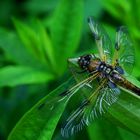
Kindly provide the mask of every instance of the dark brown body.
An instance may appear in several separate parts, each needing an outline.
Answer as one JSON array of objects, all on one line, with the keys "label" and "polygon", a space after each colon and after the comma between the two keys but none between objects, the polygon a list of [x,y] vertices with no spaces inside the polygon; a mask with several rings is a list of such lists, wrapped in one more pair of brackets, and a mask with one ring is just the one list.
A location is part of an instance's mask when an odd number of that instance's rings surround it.
[{"label": "dark brown body", "polygon": [[[116,85],[118,85],[128,90],[130,90],[140,96],[140,88],[136,86],[123,77],[123,74],[119,71],[117,70],[112,66],[103,62],[99,59],[97,58],[93,58],[93,56],[91,55],[84,55],[86,56],[81,56],[78,62],[79,66],[83,69],[90,73],[91,74],[95,72],[99,72],[100,74],[99,78],[106,78],[110,81]],[[123,70],[122,67],[121,70]]]},{"label": "dark brown body", "polygon": [[114,72],[111,77],[112,81],[116,84],[128,90],[130,90],[140,96],[140,88],[139,88],[130,82],[121,75],[117,73]]}]

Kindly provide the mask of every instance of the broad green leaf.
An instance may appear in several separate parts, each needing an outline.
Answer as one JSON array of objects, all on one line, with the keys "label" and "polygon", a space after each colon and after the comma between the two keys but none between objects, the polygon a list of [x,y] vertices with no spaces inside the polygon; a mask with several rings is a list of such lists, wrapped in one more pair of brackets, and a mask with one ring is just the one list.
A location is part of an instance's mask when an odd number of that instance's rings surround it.
[{"label": "broad green leaf", "polygon": [[97,121],[92,124],[92,125],[87,128],[89,136],[91,140],[93,139],[106,140],[113,140],[111,139],[116,140],[123,140],[122,137],[121,137],[119,132],[116,126],[111,124],[104,120],[97,120]]},{"label": "broad green leaf", "polygon": [[[67,87],[71,85],[70,81],[68,81],[60,87],[58,88],[53,92],[47,96],[38,103],[30,110],[26,113],[16,126],[11,133],[9,137],[9,140],[20,139],[20,140],[25,139],[45,140],[46,139],[50,140],[53,134],[55,128],[61,115],[64,110],[65,106],[69,99],[70,98],[65,98],[59,102],[56,102],[57,96],[59,94],[67,89]],[[106,115],[107,119],[108,119],[118,126],[120,126],[128,130],[130,130],[136,134],[140,135],[140,112],[139,107],[140,109],[139,97],[135,96],[133,93],[127,92],[123,92],[120,97],[117,103],[116,103],[109,109],[109,113]],[[133,80],[132,82],[139,85],[139,81]],[[113,131],[115,132],[113,133],[119,133],[117,132]],[[46,102],[46,104],[43,103]],[[37,108],[39,107],[40,109]],[[51,108],[52,110],[49,109]]]},{"label": "broad green leaf", "polygon": [[[131,131],[136,134],[140,135],[140,104],[140,97],[129,91],[124,90],[121,94],[118,101],[110,108],[108,114],[107,113],[108,118],[118,125],[126,129]],[[130,77],[127,79],[139,87],[140,87],[140,82],[135,79],[136,78]]]},{"label": "broad green leaf", "polygon": [[51,140],[53,134],[57,124],[60,118],[69,99],[67,96],[60,101],[61,100],[56,100],[60,98],[59,94],[63,92],[68,88],[72,81],[68,81],[45,97],[40,101],[23,116],[12,131],[9,136],[8,140]]},{"label": "broad green leaf", "polygon": [[5,67],[0,69],[0,86],[14,86],[23,84],[27,84],[40,83],[46,82],[53,79],[54,78],[53,75],[44,71],[41,71],[33,68],[21,66],[7,66]]},{"label": "broad green leaf", "polygon": [[116,126],[108,121],[102,118],[103,119],[98,120],[91,125],[87,128],[90,140],[94,139],[103,140],[113,140],[111,139],[116,140],[134,140],[139,139],[139,136],[138,136],[134,134],[129,131],[126,131],[126,130]]},{"label": "broad green leaf", "polygon": [[131,132],[119,127],[118,126],[118,130],[120,134],[123,139],[124,140],[136,140],[140,138],[140,136],[136,135],[133,133],[131,133]]},{"label": "broad green leaf", "polygon": [[69,1],[70,0],[60,0],[59,4],[56,8],[53,15],[49,26],[50,26],[51,37],[52,39],[54,50],[55,48],[56,61],[59,61],[58,66],[62,65],[61,66],[58,70],[60,76],[66,67],[66,62],[67,58],[71,56],[78,47],[78,46],[80,39],[82,29],[83,19],[83,0],[76,0],[78,1],[73,0]]}]

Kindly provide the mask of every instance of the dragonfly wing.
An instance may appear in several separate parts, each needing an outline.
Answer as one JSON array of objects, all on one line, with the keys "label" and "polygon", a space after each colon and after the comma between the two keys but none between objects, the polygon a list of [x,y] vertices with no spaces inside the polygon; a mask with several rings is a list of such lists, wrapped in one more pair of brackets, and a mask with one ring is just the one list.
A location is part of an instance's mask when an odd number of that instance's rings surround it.
[{"label": "dragonfly wing", "polygon": [[[78,83],[85,80],[86,79],[91,76],[89,72],[86,71],[88,70],[82,70],[77,64],[77,62],[78,58],[72,58],[71,60],[70,58],[68,65],[71,72],[73,76],[77,83]],[[95,81],[93,85],[93,83],[92,80],[93,82],[92,78],[91,81],[89,80],[86,85],[82,88],[82,93],[83,91],[82,95],[84,92],[86,96],[86,93],[90,93],[93,87],[95,87],[95,83],[96,85]],[[94,72],[92,72],[92,74],[93,76],[97,74],[98,75],[100,74],[96,71]],[[98,77],[97,75],[96,77]]]},{"label": "dragonfly wing", "polygon": [[[92,94],[84,101],[81,104],[71,115],[66,121],[64,125],[61,130],[61,132],[64,137],[68,137],[73,134],[77,133],[78,131],[82,130],[83,127],[88,125],[96,118],[103,115],[109,107],[110,106],[118,99],[119,92],[120,91],[116,89],[112,89],[108,87],[107,82],[108,81],[102,80],[106,82],[102,82],[100,86],[97,88],[99,89],[93,92],[92,90]],[[106,87],[104,89],[103,87],[105,83],[106,85]]]},{"label": "dragonfly wing", "polygon": [[56,105],[54,104],[62,101],[62,100],[71,98],[72,96],[80,90],[85,89],[83,88],[87,87],[87,85],[93,81],[97,76],[98,78],[99,73],[95,73],[95,74],[87,78],[82,81],[71,87],[67,90],[61,93],[58,93],[60,94],[56,96],[52,99],[48,101],[44,101],[44,103],[43,103],[38,106],[38,110],[42,109],[43,107],[47,105],[48,107],[49,105],[51,109],[53,105],[54,106]]},{"label": "dragonfly wing", "polygon": [[74,134],[79,131],[82,130],[82,129],[85,124],[83,117],[84,111],[87,107],[85,106],[89,105],[85,102],[87,101],[84,101],[71,115],[66,121],[62,128],[61,127],[61,132],[62,136],[66,137],[70,137],[69,136]]},{"label": "dragonfly wing", "polygon": [[[98,92],[97,93],[99,94],[93,93],[93,97],[90,101],[91,103],[90,107],[86,108],[84,113],[84,117],[83,117],[85,121],[86,126],[87,125],[91,123],[94,119],[99,117],[103,115],[108,109],[111,105],[117,101],[118,97],[118,96],[120,93],[120,92],[119,88],[115,87],[116,88],[110,88],[107,83],[103,85],[101,82],[101,87]],[[102,86],[104,86],[103,88]]]},{"label": "dragonfly wing", "polygon": [[100,95],[99,99],[100,99],[98,103],[98,108],[101,115],[103,111],[103,114],[112,104],[116,102],[120,93],[120,89],[118,87],[112,88],[111,88],[108,86],[104,87],[106,88],[100,90]]},{"label": "dragonfly wing", "polygon": [[116,33],[116,39],[115,48],[115,52],[114,56],[115,60],[113,60],[114,62],[112,63],[117,63],[129,74],[131,74],[134,64],[134,59],[135,61],[134,55],[134,51],[133,44],[129,35],[127,28],[124,26],[120,26],[122,27],[119,27]]},{"label": "dragonfly wing", "polygon": [[101,26],[102,25],[98,23],[93,17],[89,17],[88,20],[89,26],[91,30],[97,44],[98,49],[100,57],[102,61],[108,61],[106,62],[111,63],[112,53],[113,49],[112,51],[112,44],[110,39],[104,28]]}]

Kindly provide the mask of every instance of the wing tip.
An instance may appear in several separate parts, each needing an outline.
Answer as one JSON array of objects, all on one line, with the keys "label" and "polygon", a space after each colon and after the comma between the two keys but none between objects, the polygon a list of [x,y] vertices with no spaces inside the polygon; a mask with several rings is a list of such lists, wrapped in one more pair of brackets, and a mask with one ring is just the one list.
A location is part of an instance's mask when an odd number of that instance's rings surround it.
[{"label": "wing tip", "polygon": [[89,24],[93,23],[93,16],[89,16],[87,19],[87,21]]},{"label": "wing tip", "polygon": [[73,125],[72,124],[68,125],[63,125],[65,126],[61,128],[61,133],[62,137],[68,138],[73,135],[77,133],[82,130],[84,125],[86,125],[86,122],[85,124],[83,119],[83,122],[81,119],[81,122],[79,124]]},{"label": "wing tip", "polygon": [[90,15],[87,19],[87,21],[89,24],[91,20],[91,16]]}]

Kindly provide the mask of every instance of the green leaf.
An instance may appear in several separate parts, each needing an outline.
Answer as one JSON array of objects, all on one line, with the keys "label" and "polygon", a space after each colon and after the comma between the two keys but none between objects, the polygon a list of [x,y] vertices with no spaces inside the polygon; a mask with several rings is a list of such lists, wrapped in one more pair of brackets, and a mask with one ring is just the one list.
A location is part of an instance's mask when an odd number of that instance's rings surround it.
[{"label": "green leaf", "polygon": [[103,120],[99,120],[97,121],[87,128],[89,136],[91,140],[93,139],[106,140],[113,140],[111,139],[116,140],[122,140],[122,139],[116,126],[112,124],[107,122],[108,121]]},{"label": "green leaf", "polygon": [[90,16],[99,17],[102,11],[102,6],[100,1],[98,0],[93,0],[95,1],[91,0],[86,0],[85,3],[85,7],[84,5],[85,9],[85,14],[84,12],[85,16],[85,22],[87,26],[87,18]]},{"label": "green leaf", "polygon": [[41,67],[41,65],[37,59],[36,59],[29,54],[28,52],[19,40],[16,34],[13,32],[8,31],[4,29],[0,28],[0,49],[1,47],[4,52],[5,57],[6,55],[6,59],[7,59],[11,62],[13,62],[17,64],[36,67]]},{"label": "green leaf", "polygon": [[[60,102],[61,97],[57,103],[58,100],[57,100],[59,96],[58,95],[70,87],[73,81],[73,79],[69,81],[68,81],[50,94],[44,98],[25,114],[22,119],[18,122],[16,126],[11,133],[9,137],[9,140],[19,139],[21,140],[28,139],[43,140],[47,139],[50,140],[53,134],[60,117],[63,112],[66,105],[69,99],[69,97],[65,96],[67,98],[63,98]],[[130,92],[127,91],[122,93],[118,101],[110,108],[108,113],[106,115],[107,118],[111,121],[118,126],[120,126],[128,130],[130,130],[134,133],[140,135],[140,109],[139,111],[140,106],[139,97]],[[132,80],[131,78],[131,82],[140,85],[140,83],[134,79]],[[119,133],[117,132],[113,131],[115,132],[113,133]]]},{"label": "green leaf", "polygon": [[119,127],[118,129],[120,134],[123,139],[124,140],[136,140],[140,138],[140,136],[134,134],[129,131],[126,131],[126,130]]},{"label": "green leaf", "polygon": [[60,101],[56,99],[60,98],[59,97],[58,95],[63,92],[68,88],[72,81],[70,80],[62,85],[45,97],[40,101],[23,116],[12,131],[9,136],[8,140],[28,140],[26,139],[35,140],[51,140],[53,134],[57,124],[60,118],[69,99],[69,97],[67,96]]},{"label": "green leaf", "polygon": [[[122,92],[120,96],[118,101],[110,108],[108,114],[107,113],[108,119],[109,119],[118,125],[126,129],[131,131],[136,134],[140,135],[140,117],[140,97],[131,92],[132,91],[124,90],[126,91]],[[130,77],[127,79],[139,87],[140,87],[140,82],[135,79],[136,78]]]},{"label": "green leaf", "polygon": [[55,11],[53,15],[49,26],[50,26],[51,37],[52,39],[53,45],[55,49],[56,61],[60,60],[59,61],[58,66],[62,65],[61,66],[57,71],[58,71],[60,75],[63,73],[66,67],[66,60],[75,52],[78,47],[79,42],[80,40],[82,28],[83,20],[83,9],[84,3],[83,5],[83,0],[76,0],[78,1],[73,0],[69,1],[70,0],[60,0],[60,2]]},{"label": "green leaf", "polygon": [[23,84],[27,84],[40,83],[46,82],[53,79],[54,78],[53,75],[44,71],[45,72],[38,70],[37,70],[33,68],[21,66],[7,66],[5,67],[0,69],[0,86],[14,86]]},{"label": "green leaf", "polygon": [[107,140],[133,140],[139,139],[140,138],[136,135],[119,127],[118,127],[106,120],[102,118],[103,119],[98,120],[91,125],[87,128],[89,136],[90,139],[93,140],[91,139]]},{"label": "green leaf", "polygon": [[13,21],[19,35],[22,42],[27,49],[32,55],[40,60],[44,63],[46,63],[46,59],[43,54],[44,53],[40,44],[40,42],[38,34],[36,31],[24,23],[23,23],[18,20],[13,18]]},{"label": "green leaf", "polygon": [[55,65],[56,66],[55,62],[54,53],[54,49],[52,45],[52,43],[48,34],[47,33],[47,32],[44,27],[43,24],[40,24],[42,23],[38,21],[37,24],[38,22],[37,26],[38,24],[38,29],[39,31],[38,32],[39,36],[40,46],[42,49],[42,55],[44,55],[44,59],[46,56],[52,66],[53,69],[56,69]]},{"label": "green leaf", "polygon": [[32,15],[32,16],[41,14],[44,13],[42,14],[46,13],[45,14],[49,11],[55,8],[57,4],[59,1],[60,0],[54,0],[56,1],[50,0],[45,1],[47,0],[32,0],[24,2],[23,6],[25,10],[26,9],[28,12],[28,14]]},{"label": "green leaf", "polygon": [[[126,0],[122,1],[120,0],[116,1],[108,0],[109,1],[105,0],[102,0],[102,3],[107,10],[113,15],[118,18],[121,19],[122,17],[120,13],[119,11],[118,13],[118,9],[126,15],[129,13],[131,13],[131,3],[130,2]],[[124,17],[124,19],[126,18],[128,17]],[[128,16],[129,18],[129,15]]]}]

